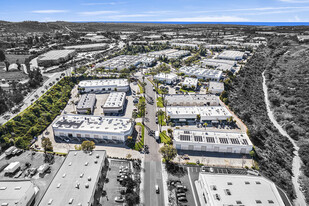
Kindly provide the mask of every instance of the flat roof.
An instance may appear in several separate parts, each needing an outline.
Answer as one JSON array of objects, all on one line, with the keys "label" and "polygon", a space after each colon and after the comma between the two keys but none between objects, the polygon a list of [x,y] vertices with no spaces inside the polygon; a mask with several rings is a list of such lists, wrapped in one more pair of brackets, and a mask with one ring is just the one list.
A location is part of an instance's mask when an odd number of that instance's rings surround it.
[{"label": "flat roof", "polygon": [[[104,165],[105,160],[106,156],[106,151],[102,150],[98,150],[92,151],[92,154],[86,153],[83,151],[79,151],[71,150],[67,155],[65,160],[52,181],[49,186],[46,192],[38,205],[42,206],[53,205],[57,206],[62,205],[69,205],[70,199],[73,199],[72,205],[77,205],[88,206],[91,199],[94,193],[101,170]],[[50,205],[49,202],[53,202]],[[88,188],[85,186],[88,185]]]},{"label": "flat roof", "polygon": [[196,78],[186,77],[184,80],[183,84],[187,84],[194,85],[196,86],[198,82],[198,79]]},{"label": "flat roof", "polygon": [[189,94],[171,94],[165,95],[165,100],[166,100],[168,104],[170,104],[174,102],[179,102],[183,103],[188,102],[191,104],[195,103],[193,102],[200,103],[205,103],[206,105],[207,101],[219,102],[219,97],[215,95],[207,94],[193,94],[187,93]]},{"label": "flat roof", "polygon": [[124,92],[111,92],[108,97],[105,103],[104,104],[103,109],[106,108],[118,108],[123,106],[126,98],[126,93]]},{"label": "flat roof", "polygon": [[231,114],[225,107],[221,106],[171,106],[166,108],[168,116],[169,115],[195,115],[199,114],[202,116],[232,116]]},{"label": "flat roof", "polygon": [[224,83],[222,82],[210,81],[209,84],[209,89],[220,89],[224,90]]},{"label": "flat roof", "polygon": [[182,72],[186,74],[187,75],[191,75],[200,76],[208,78],[211,78],[220,79],[222,75],[222,71],[218,70],[211,69],[207,69],[196,66],[184,66],[186,67],[181,67],[179,70],[179,72]]},{"label": "flat roof", "polygon": [[173,73],[159,73],[155,75],[154,78],[169,79],[173,79],[177,78],[177,75]]},{"label": "flat roof", "polygon": [[132,130],[131,129],[133,125],[129,118],[119,117],[94,116],[90,115],[80,115],[66,114],[58,117],[53,125],[54,130],[55,129],[68,130],[70,131],[75,130],[80,131],[95,132],[120,133],[124,133],[130,130]]},{"label": "flat roof", "polygon": [[208,192],[205,195],[208,200],[209,204],[213,206],[232,205],[240,205],[257,206],[261,205],[266,206],[283,206],[285,205],[281,198],[279,193],[274,183],[269,180],[265,178],[260,176],[242,175],[224,175],[218,174],[200,173],[199,179],[203,184],[202,189],[204,189]]},{"label": "flat roof", "polygon": [[236,145],[252,145],[252,143],[246,133],[232,132],[219,132],[215,131],[195,130],[187,130],[175,129],[173,133],[174,138],[176,141],[189,142],[204,143],[215,144]]},{"label": "flat roof", "polygon": [[235,59],[243,58],[243,57],[245,53],[243,52],[230,50],[227,50],[223,51],[220,55],[219,53],[218,58],[222,58]]},{"label": "flat roof", "polygon": [[58,60],[60,58],[64,58],[71,54],[75,52],[75,50],[53,50],[51,51],[50,51],[46,53],[39,56],[39,59],[40,61],[45,60],[45,61],[48,60]]},{"label": "flat roof", "polygon": [[95,104],[96,99],[96,95],[94,94],[83,94],[80,99],[78,104],[76,108],[79,109],[85,109],[92,108]]},{"label": "flat roof", "polygon": [[90,48],[103,47],[108,45],[104,43],[98,43],[96,44],[90,44],[78,45],[66,46],[63,48],[68,49],[86,49]]},{"label": "flat roof", "polygon": [[[0,205],[7,203],[8,206],[13,205],[17,205],[20,200],[25,198],[26,195],[35,194],[34,187],[33,183],[29,180],[10,180],[6,181],[1,179],[0,184]],[[32,197],[28,197],[29,199]]]},{"label": "flat roof", "polygon": [[87,80],[79,81],[81,82],[77,85],[80,87],[92,87],[109,86],[113,86],[117,87],[124,86],[129,86],[128,80],[126,79],[103,79],[99,80]]}]

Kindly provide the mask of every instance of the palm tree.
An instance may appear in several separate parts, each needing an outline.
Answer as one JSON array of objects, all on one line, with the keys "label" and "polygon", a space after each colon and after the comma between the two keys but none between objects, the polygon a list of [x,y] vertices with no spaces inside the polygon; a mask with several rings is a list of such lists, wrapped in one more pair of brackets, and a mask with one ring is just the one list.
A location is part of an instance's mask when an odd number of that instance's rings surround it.
[{"label": "palm tree", "polygon": [[158,119],[160,116],[159,129],[161,133],[161,129],[163,117],[161,117],[165,114],[164,113],[161,109],[157,112]]},{"label": "palm tree", "polygon": [[208,125],[208,123],[204,123],[203,126],[205,126],[205,131]]}]

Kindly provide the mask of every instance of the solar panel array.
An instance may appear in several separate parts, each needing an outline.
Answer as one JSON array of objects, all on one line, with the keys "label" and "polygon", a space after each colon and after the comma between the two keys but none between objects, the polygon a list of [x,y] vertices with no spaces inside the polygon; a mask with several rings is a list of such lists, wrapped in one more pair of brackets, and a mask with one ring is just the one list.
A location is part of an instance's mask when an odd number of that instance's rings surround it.
[{"label": "solar panel array", "polygon": [[244,145],[248,145],[248,141],[246,139],[242,139],[242,144]]},{"label": "solar panel array", "polygon": [[230,139],[233,145],[234,144],[240,144],[240,141],[238,139],[234,138],[230,138]]},{"label": "solar panel array", "polygon": [[190,135],[180,135],[180,140],[183,141],[190,141],[191,137],[190,139]]},{"label": "solar panel array", "polygon": [[229,143],[227,138],[219,138],[220,143],[224,144],[228,144]]},{"label": "solar panel array", "polygon": [[215,143],[215,138],[213,137],[206,137],[206,141],[209,143]]},{"label": "solar panel array", "polygon": [[201,136],[194,136],[194,141],[201,142],[203,142],[203,137]]}]

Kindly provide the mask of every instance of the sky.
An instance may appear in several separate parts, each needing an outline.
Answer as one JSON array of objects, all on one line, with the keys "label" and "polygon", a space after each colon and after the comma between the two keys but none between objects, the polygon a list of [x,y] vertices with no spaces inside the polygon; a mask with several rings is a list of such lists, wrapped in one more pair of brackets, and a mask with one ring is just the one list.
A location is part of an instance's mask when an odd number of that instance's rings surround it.
[{"label": "sky", "polygon": [[309,22],[309,0],[0,0],[0,20],[11,21],[25,21],[29,20],[45,22],[50,21],[101,21],[114,22],[119,21],[148,22],[246,22]]}]

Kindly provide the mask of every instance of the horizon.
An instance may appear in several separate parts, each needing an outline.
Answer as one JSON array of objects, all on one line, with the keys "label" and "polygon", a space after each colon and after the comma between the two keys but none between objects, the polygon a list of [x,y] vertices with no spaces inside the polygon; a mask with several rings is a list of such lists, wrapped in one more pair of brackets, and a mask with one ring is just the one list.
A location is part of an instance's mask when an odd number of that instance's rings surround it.
[{"label": "horizon", "polygon": [[141,0],[124,1],[120,0],[94,0],[90,1],[82,0],[66,0],[64,1],[56,0],[49,2],[34,0],[25,1],[19,0],[5,2],[1,4],[0,13],[0,17],[5,21],[18,22],[27,20],[31,21],[48,22],[60,21],[75,22],[143,22],[294,22],[309,22],[309,0],[258,0],[252,1],[236,0],[232,2],[225,0],[218,2],[195,0],[190,1],[184,0],[172,0],[168,1],[158,0],[154,2],[145,2]]}]

